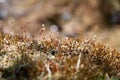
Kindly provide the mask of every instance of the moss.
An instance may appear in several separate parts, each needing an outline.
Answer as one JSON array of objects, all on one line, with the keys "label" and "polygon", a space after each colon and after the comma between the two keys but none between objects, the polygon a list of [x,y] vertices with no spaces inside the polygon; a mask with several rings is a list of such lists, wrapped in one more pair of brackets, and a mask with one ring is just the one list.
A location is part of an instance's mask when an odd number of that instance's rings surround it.
[{"label": "moss", "polygon": [[31,80],[36,79],[34,80],[48,79],[61,80],[61,79],[65,80],[67,79],[74,80],[72,79],[81,80],[101,80],[100,76],[106,76],[112,80],[113,76],[119,79],[120,75],[120,53],[115,50],[108,47],[101,42],[98,42],[93,39],[82,38],[78,39],[65,39],[59,40],[55,39],[38,41],[36,40],[31,40],[17,36],[18,35],[12,36],[11,36],[7,34],[3,34],[0,38],[0,42],[1,42],[0,46],[2,46],[0,50],[0,73],[1,79],[12,80]]}]

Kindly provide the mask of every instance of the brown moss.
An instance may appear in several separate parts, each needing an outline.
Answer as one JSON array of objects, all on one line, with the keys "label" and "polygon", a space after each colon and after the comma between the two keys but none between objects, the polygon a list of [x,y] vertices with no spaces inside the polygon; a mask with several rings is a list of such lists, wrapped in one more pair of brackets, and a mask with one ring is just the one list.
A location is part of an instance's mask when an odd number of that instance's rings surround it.
[{"label": "brown moss", "polygon": [[[35,40],[29,40],[25,38],[20,37],[16,35],[17,36],[11,36],[7,34],[2,34],[4,35],[0,36],[0,43],[1,41],[0,47],[1,45],[0,54],[0,62],[1,66],[0,67],[0,72],[4,75],[0,75],[3,77],[1,78],[6,78],[6,79],[10,77],[11,74],[12,78],[11,76],[12,79],[17,79],[18,80],[26,78],[29,79],[33,78],[44,79],[52,78],[55,79],[64,78],[64,74],[66,76],[65,79],[80,79],[85,80],[83,79],[92,80],[97,79],[97,77],[101,76],[105,76],[105,74],[108,74],[110,77],[113,76],[119,77],[120,75],[120,53],[115,50],[108,47],[101,42],[98,42],[93,39],[82,38],[80,39],[69,39],[71,38],[59,40],[55,39],[39,41]],[[81,54],[80,60],[79,69],[76,69],[77,64],[79,59],[79,54]],[[55,77],[57,73],[58,75],[59,73],[59,77]],[[27,74],[26,76],[23,74]],[[14,72],[18,71],[17,72],[17,73]],[[15,76],[15,77],[13,76],[14,74]],[[8,75],[9,73],[9,77]]]}]

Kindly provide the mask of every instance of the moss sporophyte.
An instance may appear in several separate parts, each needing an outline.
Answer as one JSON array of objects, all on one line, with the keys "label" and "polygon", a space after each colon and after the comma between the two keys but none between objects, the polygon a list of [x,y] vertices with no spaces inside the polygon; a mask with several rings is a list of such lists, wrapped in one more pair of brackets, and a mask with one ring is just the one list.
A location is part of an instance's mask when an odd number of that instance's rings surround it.
[{"label": "moss sporophyte", "polygon": [[26,79],[30,80],[35,78],[36,79],[46,79],[51,78],[55,80],[60,79],[79,79],[83,80],[85,78],[91,80],[96,79],[101,76],[106,76],[106,73],[110,78],[113,77],[120,78],[120,53],[116,50],[109,47],[101,42],[99,42],[93,39],[84,38],[76,39],[71,39],[71,38],[59,40],[57,39],[44,40],[40,41],[35,40],[31,40],[17,36],[18,35],[13,36],[6,34],[2,34],[0,37],[0,73],[1,79],[7,79],[15,80],[13,79],[21,80]]}]

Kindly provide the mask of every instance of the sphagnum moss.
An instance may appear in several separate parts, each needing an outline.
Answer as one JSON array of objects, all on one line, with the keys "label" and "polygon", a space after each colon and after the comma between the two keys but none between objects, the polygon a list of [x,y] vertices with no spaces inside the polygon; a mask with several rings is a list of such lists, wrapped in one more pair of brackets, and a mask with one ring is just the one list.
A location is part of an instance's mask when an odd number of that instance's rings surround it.
[{"label": "sphagnum moss", "polygon": [[[25,78],[30,80],[31,78],[42,79],[46,79],[50,78],[57,79],[82,79],[93,80],[100,76],[105,76],[103,75],[108,74],[110,76],[115,76],[119,78],[120,76],[120,53],[115,50],[113,50],[108,47],[102,43],[96,41],[92,39],[67,39],[59,40],[55,39],[38,41],[36,40],[28,40],[28,39],[17,36],[18,35],[13,36],[6,34],[2,34],[0,37],[0,70],[2,74],[1,77],[2,78],[8,79],[10,77],[10,80],[11,79],[15,79],[20,80]],[[56,74],[59,74],[59,76],[56,76]],[[66,77],[64,76],[65,74],[66,76]],[[76,68],[77,65],[77,70]],[[48,74],[49,76],[46,75]],[[11,78],[10,75],[12,76]],[[12,68],[12,72],[11,70]],[[25,75],[26,73],[26,77]]]}]

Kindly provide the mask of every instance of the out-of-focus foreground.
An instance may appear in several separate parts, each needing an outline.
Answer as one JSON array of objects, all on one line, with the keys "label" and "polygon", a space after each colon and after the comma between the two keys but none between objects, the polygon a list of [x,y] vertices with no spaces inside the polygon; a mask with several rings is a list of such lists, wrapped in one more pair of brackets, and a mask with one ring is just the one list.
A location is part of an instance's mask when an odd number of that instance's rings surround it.
[{"label": "out-of-focus foreground", "polygon": [[[30,71],[33,73],[26,76],[32,76],[34,72],[34,70],[33,69],[37,70],[39,74],[36,73],[35,76],[38,75],[45,76],[46,72],[47,73],[51,74],[51,71],[49,69],[49,65],[47,64],[53,65],[51,69],[53,73],[57,71],[58,72],[63,69],[63,73],[67,74],[68,73],[72,73],[76,72],[75,68],[74,59],[76,62],[80,59],[78,57],[81,52],[83,57],[82,60],[83,66],[81,64],[81,67],[88,65],[89,67],[84,67],[86,68],[81,69],[83,72],[86,71],[85,74],[77,73],[79,77],[73,79],[75,79],[79,78],[87,80],[90,76],[86,73],[92,73],[94,78],[99,75],[104,76],[100,74],[105,74],[105,77],[110,78],[108,77],[114,74],[115,75],[119,75],[120,73],[119,63],[120,61],[119,52],[115,51],[116,50],[107,49],[105,45],[107,44],[113,48],[115,48],[119,51],[120,44],[119,39],[120,41],[120,1],[118,0],[0,0],[0,29],[1,43],[0,48],[1,52],[0,57],[0,64],[5,59],[7,58],[4,58],[3,54],[7,55],[12,55],[11,52],[14,53],[21,53],[20,56],[26,55],[27,57],[30,52],[30,54],[28,58],[27,59],[27,67],[26,64],[24,66],[24,60],[23,62],[18,60],[19,61],[11,68],[16,67],[10,72],[10,74],[13,73],[18,77],[22,75],[30,70]],[[93,73],[96,69],[96,65],[92,65],[92,64],[88,62],[84,62],[84,57],[86,57],[86,53],[89,59],[85,59],[94,63],[100,63],[106,70],[106,66],[103,64],[106,64],[110,69],[104,71],[103,68],[98,69],[99,66],[97,66],[98,73],[96,74]],[[75,53],[75,57],[71,58],[71,56],[72,55],[66,54],[67,56],[68,57],[60,55],[66,53],[66,52],[65,51],[61,52],[58,51],[62,49],[61,48],[60,46],[56,45],[56,41],[62,45],[67,46],[65,49],[68,47],[67,51],[69,51],[67,53]],[[32,67],[28,66],[28,65],[33,64],[35,60],[31,60],[31,56],[35,56],[36,59],[35,53],[41,53],[39,57],[41,56],[45,57],[45,59],[41,59],[39,60],[44,62],[42,63],[36,60],[35,66],[30,66]],[[0,68],[0,72],[4,72],[2,77],[8,77],[9,72],[9,68],[11,69],[10,65],[8,69],[8,70],[1,70],[1,65]],[[56,60],[48,60],[47,56],[48,57],[51,58],[51,54],[55,57],[54,59],[58,59],[60,58],[61,62],[60,62]],[[92,39],[94,41],[98,41],[103,42],[102,44],[98,43],[90,43],[89,45],[89,39]],[[24,67],[26,71],[26,67],[30,69],[28,71],[23,72],[25,71],[19,73],[20,69],[22,69],[23,66]],[[79,52],[71,52],[71,46],[76,46],[74,50]],[[82,39],[87,38],[88,42],[84,41],[85,40],[81,41],[81,37]],[[8,47],[14,49],[10,52],[9,53]],[[87,68],[91,67],[95,67],[92,71]],[[26,42],[27,40],[28,39],[33,39],[30,41]],[[79,46],[84,44],[83,43],[85,44],[85,47]],[[49,42],[52,38],[54,42]],[[74,41],[75,37],[76,38],[80,39]],[[68,40],[68,42],[62,40],[63,39]],[[38,45],[39,41],[42,41],[44,42],[42,42]],[[70,70],[66,69],[71,66]],[[55,53],[60,53],[58,54],[54,56]],[[69,40],[69,38],[72,38],[73,40]],[[48,42],[44,41],[44,40],[48,40],[49,41]],[[13,72],[14,71],[18,71],[17,73]],[[60,49],[54,48],[56,47],[60,48]],[[29,58],[30,56],[30,61],[32,62],[29,62]],[[48,74],[47,78],[43,78],[47,79],[49,75]],[[59,40],[61,40],[62,41],[60,43]],[[78,45],[80,49],[78,50]],[[42,53],[46,53],[44,54],[42,56]],[[49,55],[47,53],[52,53]],[[34,68],[31,70],[31,67]],[[37,69],[40,68],[40,71]],[[109,71],[109,70],[113,70],[114,71]],[[15,76],[11,76],[14,77],[16,80]],[[109,57],[109,59],[107,58],[105,57]],[[64,77],[62,74],[62,78]],[[16,57],[15,60],[16,62]],[[43,63],[46,62],[48,63]],[[22,66],[20,65],[23,64]],[[54,75],[57,76],[59,75]]]}]

